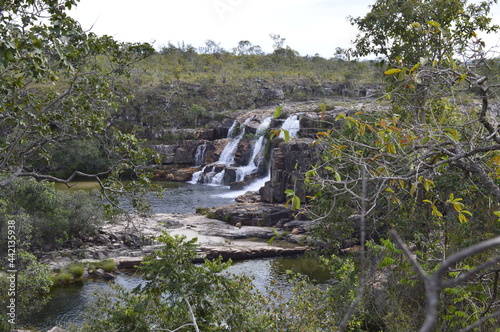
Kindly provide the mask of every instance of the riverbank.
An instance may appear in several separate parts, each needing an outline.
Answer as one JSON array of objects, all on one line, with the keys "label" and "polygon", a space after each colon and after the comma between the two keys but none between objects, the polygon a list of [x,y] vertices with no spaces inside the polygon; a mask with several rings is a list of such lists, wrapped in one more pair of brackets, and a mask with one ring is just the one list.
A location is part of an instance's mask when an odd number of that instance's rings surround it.
[{"label": "riverbank", "polygon": [[[121,217],[114,222],[106,225],[99,230],[98,234],[84,242],[74,242],[70,248],[42,254],[41,260],[50,266],[52,270],[61,270],[66,268],[72,263],[92,263],[112,258],[118,269],[132,268],[140,264],[146,256],[153,254],[155,250],[161,249],[161,244],[153,240],[164,232],[173,235],[184,236],[188,239],[198,238],[200,260],[207,258],[211,259],[221,256],[225,259],[231,259],[236,260],[301,254],[310,249],[301,243],[307,243],[307,236],[291,231],[279,230],[269,227],[231,225],[224,222],[196,214],[173,214],[159,213],[148,217],[130,216]],[[275,239],[269,244],[271,238]]]}]

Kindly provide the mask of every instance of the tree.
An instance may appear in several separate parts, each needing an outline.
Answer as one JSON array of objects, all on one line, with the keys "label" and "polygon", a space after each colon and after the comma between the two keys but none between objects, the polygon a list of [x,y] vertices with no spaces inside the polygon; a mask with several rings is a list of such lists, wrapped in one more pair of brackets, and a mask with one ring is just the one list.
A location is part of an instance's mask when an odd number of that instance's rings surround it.
[{"label": "tree", "polygon": [[[498,298],[487,299],[498,292],[498,261],[495,249],[498,240],[481,241],[494,238],[499,231],[497,219],[500,197],[500,138],[491,102],[496,95],[497,85],[488,85],[488,77],[479,73],[489,63],[483,42],[477,38],[479,31],[491,32],[499,30],[488,15],[495,1],[484,1],[478,4],[467,5],[466,1],[401,1],[381,0],[376,2],[366,16],[350,20],[362,31],[355,42],[357,55],[377,54],[382,57],[387,82],[385,98],[390,102],[388,107],[381,106],[374,111],[363,109],[337,116],[336,129],[319,133],[320,141],[325,150],[322,163],[308,173],[311,186],[316,192],[313,210],[322,226],[320,230],[326,241],[333,242],[329,234],[350,241],[355,236],[361,245],[360,280],[358,295],[340,325],[343,330],[356,307],[369,298],[368,287],[376,277],[368,268],[368,256],[381,262],[378,271],[389,266],[392,270],[384,272],[397,288],[387,288],[401,295],[387,294],[386,311],[381,311],[377,324],[386,328],[397,325],[394,317],[411,317],[414,322],[425,321],[421,331],[429,331],[437,324],[441,330],[463,328],[483,324],[486,329],[496,324]],[[414,246],[414,265],[420,276],[440,270],[437,275],[416,282],[411,265],[404,263],[387,234],[392,228]],[[365,237],[381,243],[387,258],[379,259],[373,244],[367,252]],[[408,311],[400,310],[408,297],[417,303]],[[484,248],[479,256],[463,248]],[[431,296],[429,290],[438,284],[444,286]],[[456,252],[461,259],[447,260]],[[419,310],[427,301],[428,311]],[[440,278],[450,278],[444,282],[436,282]],[[436,311],[439,306],[441,316],[437,318]]]},{"label": "tree", "polygon": [[476,37],[479,31],[490,33],[495,31],[499,28],[491,24],[492,20],[489,14],[492,6],[498,0],[489,0],[467,5],[467,0],[434,0],[430,1],[420,0],[409,1],[393,0],[379,0],[372,5],[370,12],[363,17],[350,18],[351,23],[359,29],[359,33],[355,41],[355,55],[361,56],[372,55],[380,56],[392,66],[403,64],[407,66],[412,66],[420,62],[420,58],[427,58],[430,63],[442,61],[455,51],[462,53],[466,50],[470,40]]},{"label": "tree", "polygon": [[165,246],[153,255],[147,257],[144,263],[138,268],[146,283],[130,292],[120,288],[111,294],[102,294],[94,304],[88,308],[84,324],[79,331],[155,331],[178,330],[187,327],[195,331],[221,331],[225,330],[242,331],[264,331],[271,324],[269,315],[263,309],[267,299],[255,295],[255,290],[247,278],[226,275],[222,272],[232,263],[219,260],[210,261],[206,259],[203,264],[193,264],[199,258],[196,249],[196,239],[188,240],[184,237],[172,236],[165,233],[157,239]]},{"label": "tree", "polygon": [[14,295],[16,300],[16,316],[8,316],[3,310],[0,319],[0,331],[11,331],[14,326],[12,322],[15,318],[23,316],[26,317],[30,313],[40,308],[48,301],[49,297],[50,288],[52,284],[50,268],[47,265],[40,263],[34,255],[23,250],[17,252],[17,258],[16,262],[19,272],[16,276],[17,282],[17,289],[13,287],[12,283],[15,283],[13,274],[3,275],[0,281],[0,288],[3,292],[0,296],[0,302],[3,308],[7,308],[12,298],[12,290],[16,289],[17,293]]},{"label": "tree", "polygon": [[[65,12],[77,4],[77,0],[58,1],[54,0],[23,0],[19,1],[2,1],[0,12],[0,121],[0,186],[6,185],[18,177],[32,177],[38,180],[48,180],[67,183],[79,176],[98,180],[104,188],[121,191],[116,182],[125,171],[144,179],[143,164],[152,157],[143,148],[140,141],[131,135],[124,134],[113,128],[111,115],[129,96],[120,82],[120,77],[127,76],[132,64],[154,53],[149,44],[131,44],[119,43],[107,36],[100,37],[82,30],[81,26]],[[88,174],[75,169],[69,177],[61,178],[42,172],[40,165],[51,163],[53,151],[68,143],[86,139],[98,141],[106,156],[112,163],[108,169],[96,174]]]},{"label": "tree", "polygon": [[248,40],[243,40],[238,43],[238,46],[233,49],[233,53],[236,55],[260,55],[264,54],[260,46],[256,45],[252,45]]}]

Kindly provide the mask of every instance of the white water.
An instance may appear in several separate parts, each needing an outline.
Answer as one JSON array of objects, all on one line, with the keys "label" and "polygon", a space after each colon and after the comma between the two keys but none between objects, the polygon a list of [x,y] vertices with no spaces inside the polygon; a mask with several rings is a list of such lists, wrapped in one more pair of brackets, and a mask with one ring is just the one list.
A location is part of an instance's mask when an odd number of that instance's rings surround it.
[{"label": "white water", "polygon": [[237,120],[234,120],[234,121],[228,132],[227,138],[233,138],[234,136],[234,132],[238,123]]},{"label": "white water", "polygon": [[[298,132],[300,129],[300,120],[299,120],[297,115],[293,115],[286,119],[282,126],[282,129],[288,131],[290,135],[290,137],[296,137]],[[284,138],[284,132],[281,132],[280,135],[281,138]]]},{"label": "white water", "polygon": [[[228,138],[230,141],[222,151],[218,161],[211,165],[206,166],[200,171],[195,173],[192,178],[191,183],[203,183],[215,185],[223,185],[225,169],[217,173],[215,165],[219,165],[232,166],[235,161],[235,155],[239,144],[245,133],[246,125],[254,118],[250,116],[241,126],[238,135],[234,137],[237,124],[235,120],[228,133]],[[253,148],[251,157],[247,165],[239,167],[236,171],[236,182],[243,181],[245,177],[257,171],[264,158],[263,151],[266,144],[266,140],[265,135],[271,124],[272,116],[264,119],[257,129],[255,135],[257,139]],[[258,191],[269,179],[269,175],[267,177],[256,180],[248,185],[244,190],[231,192],[226,194],[220,195],[220,197],[236,197],[248,191]],[[288,131],[291,137],[296,137],[300,127],[299,119],[297,115],[293,115],[286,119],[281,128]],[[207,173],[207,167],[213,168]],[[284,137],[283,132],[279,136]]]},{"label": "white water", "polygon": [[248,185],[248,186],[241,190],[226,192],[227,193],[218,194],[217,197],[226,198],[232,198],[234,199],[244,194],[249,191],[258,191],[264,186],[266,182],[270,180],[270,175],[267,176],[256,180]]},{"label": "white water", "polygon": [[257,129],[256,132],[256,136],[259,137],[256,142],[253,148],[252,155],[249,161],[248,165],[240,167],[237,171],[237,182],[244,180],[245,176],[249,175],[255,172],[258,168],[260,164],[263,160],[263,150],[266,141],[265,134],[270,125],[272,118],[268,117],[269,118],[264,119]]},{"label": "white water", "polygon": [[204,143],[198,146],[195,155],[195,166],[198,167],[202,165],[204,163],[206,150],[207,144],[205,141]]}]

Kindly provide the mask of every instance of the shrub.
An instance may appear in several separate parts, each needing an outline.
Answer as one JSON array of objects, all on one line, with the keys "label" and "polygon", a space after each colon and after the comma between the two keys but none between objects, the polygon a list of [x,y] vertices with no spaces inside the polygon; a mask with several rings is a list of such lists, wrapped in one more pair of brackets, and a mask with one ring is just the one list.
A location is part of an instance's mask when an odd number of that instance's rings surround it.
[{"label": "shrub", "polygon": [[73,274],[67,271],[62,271],[52,276],[51,278],[54,285],[60,285],[67,284],[73,281],[75,279],[74,278]]},{"label": "shrub", "polygon": [[80,263],[71,263],[68,268],[68,272],[72,274],[74,278],[78,278],[82,276],[85,270],[84,266]]},{"label": "shrub", "polygon": [[[40,248],[46,246],[50,248],[62,245],[68,240],[74,238],[81,238],[87,236],[104,221],[104,212],[101,199],[98,192],[87,192],[83,191],[71,192],[57,191],[52,183],[23,179],[18,179],[7,186],[0,188],[0,229],[4,229],[8,220],[14,220],[18,227],[20,243],[27,249]],[[1,247],[6,247],[6,232],[0,232],[0,243]]]},{"label": "shrub", "polygon": [[116,266],[115,262],[111,259],[109,259],[102,262],[101,262],[100,266],[104,271],[110,273],[108,272],[112,272],[115,270]]}]

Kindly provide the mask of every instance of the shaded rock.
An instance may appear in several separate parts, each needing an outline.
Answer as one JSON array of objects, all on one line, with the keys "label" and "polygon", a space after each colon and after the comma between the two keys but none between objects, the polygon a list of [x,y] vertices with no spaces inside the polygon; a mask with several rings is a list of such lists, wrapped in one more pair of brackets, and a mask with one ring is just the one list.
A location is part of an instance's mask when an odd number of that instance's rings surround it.
[{"label": "shaded rock", "polygon": [[142,256],[141,258],[133,257],[117,257],[116,259],[115,257],[115,262],[118,269],[130,269],[135,268],[140,265],[141,265],[142,261]]},{"label": "shaded rock", "polygon": [[288,222],[283,225],[283,229],[287,231],[293,231],[295,228],[297,231],[297,233],[303,233],[308,231],[314,226],[314,222],[310,220],[293,220],[289,222]]},{"label": "shaded rock", "polygon": [[279,146],[273,149],[273,153],[271,161],[271,180],[266,183],[260,192],[263,202],[272,203],[284,203],[287,199],[285,191],[290,189],[295,191],[295,195],[299,197],[303,203],[306,199],[306,193],[303,186],[304,180],[304,175],[321,157],[321,152],[318,146],[311,144],[315,141],[311,139],[299,139],[292,140],[287,143],[281,142]]},{"label": "shaded rock", "polygon": [[249,247],[201,247],[202,252],[204,253],[206,258],[211,259],[216,259],[221,257],[225,260],[230,259],[237,260],[266,257],[272,257],[281,256],[302,254],[309,249],[306,247],[285,248],[263,245],[261,246]]},{"label": "shaded rock", "polygon": [[116,278],[116,276],[110,273],[106,272],[102,275],[102,279],[103,278],[107,280],[112,280]]},{"label": "shaded rock", "polygon": [[103,260],[107,258],[107,256],[102,252],[100,251],[96,251],[92,253],[92,258],[98,260]]},{"label": "shaded rock", "polygon": [[252,226],[243,226],[239,221],[235,226],[236,228],[230,228],[222,229],[224,228],[214,229],[207,229],[202,232],[204,235],[222,237],[228,239],[265,239],[269,239],[275,236],[273,229],[264,227]]},{"label": "shaded rock", "polygon": [[235,199],[236,202],[241,203],[258,203],[262,201],[260,194],[258,192],[248,191],[244,194],[239,196]]},{"label": "shaded rock", "polygon": [[80,248],[84,244],[82,240],[78,238],[75,238],[70,240],[70,244],[71,248]]},{"label": "shaded rock", "polygon": [[236,165],[239,166],[248,165],[253,152],[252,147],[253,149],[253,145],[249,139],[244,138],[239,141],[235,155],[234,160]]},{"label": "shaded rock", "polygon": [[107,236],[103,234],[99,234],[94,238],[94,242],[97,244],[106,245],[110,243],[111,242]]},{"label": "shaded rock", "polygon": [[163,181],[186,182],[192,179],[192,175],[196,172],[200,170],[200,169],[196,167],[192,167],[186,168],[181,166],[175,165],[163,165],[156,168],[154,172],[154,179],[157,180]]},{"label": "shaded rock", "polygon": [[152,150],[160,155],[162,164],[174,164],[195,165],[195,154],[198,146],[200,142],[197,140],[182,140],[179,144],[173,145],[167,145],[161,144],[152,146]]},{"label": "shaded rock", "polygon": [[263,226],[272,227],[280,223],[289,221],[293,219],[292,211],[282,206],[278,206],[269,204],[234,204],[221,207],[215,210],[215,215],[216,219],[235,225],[239,223],[244,226]]}]

